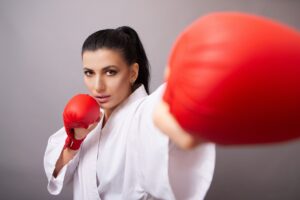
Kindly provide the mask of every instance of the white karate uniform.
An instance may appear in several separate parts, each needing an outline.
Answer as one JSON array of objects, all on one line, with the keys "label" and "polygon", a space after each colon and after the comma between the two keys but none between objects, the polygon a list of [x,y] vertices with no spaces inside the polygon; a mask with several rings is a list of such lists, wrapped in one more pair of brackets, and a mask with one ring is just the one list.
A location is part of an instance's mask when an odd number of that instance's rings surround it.
[{"label": "white karate uniform", "polygon": [[178,148],[170,141],[168,137],[159,131],[154,125],[152,119],[152,114],[154,107],[162,97],[165,86],[163,85],[156,90],[155,92],[148,96],[143,86],[141,86],[137,89],[120,105],[115,109],[102,130],[102,120],[92,132],[90,132],[82,144],[79,151],[71,161],[63,167],[55,179],[52,174],[57,160],[63,148],[66,137],[65,129],[62,128],[49,138],[44,158],[44,166],[48,180],[48,191],[52,194],[60,194],[64,184],[73,179],[73,194],[74,200],[117,200],[158,199],[171,200],[175,199],[182,200],[199,200],[203,199],[211,183],[215,164],[215,145],[210,143],[202,145],[191,151],[185,151]]}]

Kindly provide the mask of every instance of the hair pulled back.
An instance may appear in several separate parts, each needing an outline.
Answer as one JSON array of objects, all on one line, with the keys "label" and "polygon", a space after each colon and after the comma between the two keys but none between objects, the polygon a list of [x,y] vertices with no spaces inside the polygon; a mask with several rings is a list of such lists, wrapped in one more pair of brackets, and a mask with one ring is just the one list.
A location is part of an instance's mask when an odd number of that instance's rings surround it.
[{"label": "hair pulled back", "polygon": [[85,51],[95,51],[99,49],[104,48],[114,50],[120,52],[127,64],[130,65],[134,63],[138,63],[139,67],[139,71],[137,79],[134,84],[134,88],[138,87],[141,84],[143,84],[148,94],[149,94],[149,90],[150,68],[148,60],[144,48],[136,31],[128,26],[124,26],[114,29],[108,29],[100,30],[92,34],[85,40],[83,44],[81,52],[82,56]]}]

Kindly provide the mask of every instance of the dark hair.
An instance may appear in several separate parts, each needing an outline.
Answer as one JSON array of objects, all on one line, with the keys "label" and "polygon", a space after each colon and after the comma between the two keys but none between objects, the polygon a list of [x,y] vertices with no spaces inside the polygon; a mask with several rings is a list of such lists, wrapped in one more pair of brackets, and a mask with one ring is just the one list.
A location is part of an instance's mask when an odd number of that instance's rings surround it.
[{"label": "dark hair", "polygon": [[150,68],[148,60],[142,44],[136,31],[128,26],[124,26],[114,29],[108,29],[100,30],[92,34],[84,41],[81,54],[82,54],[86,51],[95,51],[102,48],[106,48],[119,51],[123,56],[128,65],[130,65],[136,62],[139,66],[139,71],[137,79],[134,86],[135,88],[142,84],[143,84],[148,94],[149,94],[149,83],[150,75],[149,68]]}]

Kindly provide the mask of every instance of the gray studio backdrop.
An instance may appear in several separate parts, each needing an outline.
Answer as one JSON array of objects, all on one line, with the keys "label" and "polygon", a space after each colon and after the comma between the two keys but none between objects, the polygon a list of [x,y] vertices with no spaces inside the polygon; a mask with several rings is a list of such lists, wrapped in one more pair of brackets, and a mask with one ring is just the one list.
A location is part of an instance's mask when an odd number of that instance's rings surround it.
[{"label": "gray studio backdrop", "polygon": [[[0,81],[1,97],[0,112],[1,118],[0,159],[0,199],[72,199],[72,191],[70,186],[64,189],[61,195],[57,197],[49,195],[46,189],[47,183],[43,168],[43,157],[48,137],[62,126],[61,114],[68,99],[73,95],[80,92],[87,92],[83,83],[82,76],[80,50],[83,40],[91,33],[99,29],[128,25],[134,27],[140,35],[148,54],[152,69],[151,92],[163,82],[163,71],[172,43],[180,31],[196,18],[210,12],[227,10],[244,11],[264,15],[283,22],[300,29],[300,1],[296,0],[155,0],[148,1],[132,0],[106,1],[102,0],[78,1],[73,0],[59,1],[26,0],[22,1],[12,0],[0,0],[0,58],[1,66]],[[217,200],[221,199],[238,200],[285,200],[300,199],[300,140],[290,143],[257,147],[230,148],[218,147],[217,152],[216,168],[214,178],[206,200]]]}]

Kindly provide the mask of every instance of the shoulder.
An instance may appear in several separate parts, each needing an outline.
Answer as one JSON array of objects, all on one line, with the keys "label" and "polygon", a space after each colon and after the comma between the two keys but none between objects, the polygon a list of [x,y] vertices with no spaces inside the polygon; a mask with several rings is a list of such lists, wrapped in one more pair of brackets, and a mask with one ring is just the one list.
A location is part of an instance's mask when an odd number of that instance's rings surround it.
[{"label": "shoulder", "polygon": [[154,92],[153,92],[147,97],[150,98],[159,98],[163,95],[163,91],[164,92],[166,87],[166,83],[161,84]]},{"label": "shoulder", "polygon": [[153,108],[161,99],[165,90],[166,86],[166,84],[164,83],[161,85],[149,95],[145,97],[144,96],[143,103],[144,104],[146,105],[144,107],[149,109],[153,109]]}]

